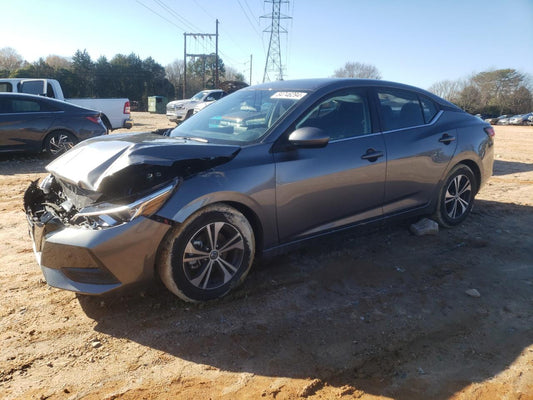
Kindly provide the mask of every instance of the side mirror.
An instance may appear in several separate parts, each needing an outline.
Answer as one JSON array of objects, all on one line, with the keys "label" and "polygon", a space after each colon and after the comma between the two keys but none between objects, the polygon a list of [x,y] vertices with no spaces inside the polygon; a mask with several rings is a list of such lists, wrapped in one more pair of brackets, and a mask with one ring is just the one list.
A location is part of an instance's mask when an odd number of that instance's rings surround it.
[{"label": "side mirror", "polygon": [[329,143],[330,137],[322,130],[318,128],[314,127],[303,127],[296,130],[289,135],[288,139],[289,143],[297,147],[312,148],[319,148],[324,147]]}]

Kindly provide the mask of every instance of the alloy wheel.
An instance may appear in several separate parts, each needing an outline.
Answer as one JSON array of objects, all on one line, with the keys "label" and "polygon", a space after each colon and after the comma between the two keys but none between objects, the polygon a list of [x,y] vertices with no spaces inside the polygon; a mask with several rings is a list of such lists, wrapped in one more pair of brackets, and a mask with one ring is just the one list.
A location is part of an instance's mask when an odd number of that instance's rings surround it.
[{"label": "alloy wheel", "polygon": [[200,289],[207,290],[219,288],[230,281],[239,270],[243,261],[244,247],[244,239],[238,230],[231,224],[224,222],[213,222],[203,227],[196,232],[188,242],[185,248],[183,259],[183,267],[185,275],[191,284]]},{"label": "alloy wheel", "polygon": [[472,186],[469,178],[465,175],[459,174],[452,179],[447,187],[444,200],[446,212],[449,218],[454,220],[462,217],[467,212],[472,199]]}]

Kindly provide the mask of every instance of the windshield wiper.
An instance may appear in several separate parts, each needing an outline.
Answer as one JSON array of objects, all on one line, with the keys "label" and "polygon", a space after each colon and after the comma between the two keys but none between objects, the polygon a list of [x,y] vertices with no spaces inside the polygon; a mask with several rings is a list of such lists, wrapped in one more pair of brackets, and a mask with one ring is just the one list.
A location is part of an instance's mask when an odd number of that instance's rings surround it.
[{"label": "windshield wiper", "polygon": [[200,142],[203,143],[208,143],[208,140],[203,138],[193,137],[175,136],[174,137],[174,138],[179,139],[194,141]]}]

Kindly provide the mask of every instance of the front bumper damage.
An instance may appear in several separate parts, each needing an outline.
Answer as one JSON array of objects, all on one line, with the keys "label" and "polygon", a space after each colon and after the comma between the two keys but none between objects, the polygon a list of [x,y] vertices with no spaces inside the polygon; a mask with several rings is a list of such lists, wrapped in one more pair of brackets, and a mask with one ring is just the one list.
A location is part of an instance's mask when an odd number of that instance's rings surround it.
[{"label": "front bumper damage", "polygon": [[86,140],[50,163],[46,168],[51,173],[39,184],[32,182],[24,195],[24,204],[35,254],[47,281],[51,286],[88,294],[102,294],[126,285],[152,278],[158,249],[167,231],[178,222],[159,218],[156,213],[175,193],[183,180],[199,172],[206,171],[231,159],[239,152],[240,147],[200,143],[182,138],[176,139],[149,133],[112,135],[96,140]]},{"label": "front bumper damage", "polygon": [[85,294],[104,294],[123,286],[152,279],[157,249],[159,244],[171,225],[144,217],[139,217],[129,222],[100,229],[91,229],[90,227],[70,225],[61,214],[52,207],[41,207],[47,204],[41,189],[33,183],[25,193],[25,205],[29,227],[29,234],[32,239],[34,253],[46,280],[50,286]]}]

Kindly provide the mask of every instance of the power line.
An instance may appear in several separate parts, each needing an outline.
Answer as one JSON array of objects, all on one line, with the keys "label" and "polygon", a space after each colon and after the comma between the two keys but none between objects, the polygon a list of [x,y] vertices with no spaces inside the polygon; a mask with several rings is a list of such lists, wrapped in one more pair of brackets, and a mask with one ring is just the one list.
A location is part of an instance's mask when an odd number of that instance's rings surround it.
[{"label": "power line", "polygon": [[153,0],[158,4],[166,11],[179,20],[191,29],[196,31],[200,31],[200,29],[183,17],[176,12],[165,3],[161,0]]},{"label": "power line", "polygon": [[[250,24],[250,25],[260,38],[261,38],[261,34],[252,22],[250,18],[246,12],[240,1],[241,0],[237,0],[238,4],[246,18]],[[253,14],[252,15],[253,17]]]},{"label": "power line", "polygon": [[176,27],[182,31],[186,31],[187,30],[178,25],[174,22],[160,14],[154,10],[143,3],[139,0],[136,0],[136,2],[144,7],[153,13],[157,15],[161,18],[165,20]]}]

